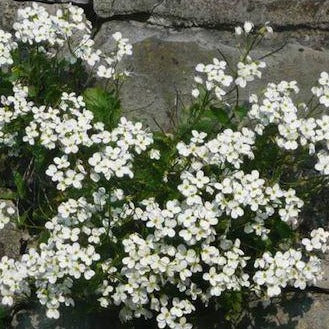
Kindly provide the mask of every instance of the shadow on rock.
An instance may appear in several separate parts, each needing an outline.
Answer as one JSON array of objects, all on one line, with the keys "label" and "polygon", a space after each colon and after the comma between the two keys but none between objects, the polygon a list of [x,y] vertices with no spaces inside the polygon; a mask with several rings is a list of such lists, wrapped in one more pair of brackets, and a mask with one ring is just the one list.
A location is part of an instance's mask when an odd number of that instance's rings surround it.
[{"label": "shadow on rock", "polygon": [[[253,302],[246,306],[244,319],[237,325],[230,324],[224,320],[224,315],[218,311],[205,310],[196,315],[196,329],[329,329],[329,296],[324,294],[301,292],[290,292],[279,298],[273,299],[271,303],[267,305],[261,302]],[[121,324],[118,318],[118,312],[87,313],[80,309],[76,308],[63,311],[62,317],[57,321],[50,320],[45,317],[43,308],[38,307],[33,309],[20,311],[15,315],[11,328],[4,329],[107,329],[109,328],[114,329],[157,329],[155,321],[146,321],[138,320],[131,323]]]}]

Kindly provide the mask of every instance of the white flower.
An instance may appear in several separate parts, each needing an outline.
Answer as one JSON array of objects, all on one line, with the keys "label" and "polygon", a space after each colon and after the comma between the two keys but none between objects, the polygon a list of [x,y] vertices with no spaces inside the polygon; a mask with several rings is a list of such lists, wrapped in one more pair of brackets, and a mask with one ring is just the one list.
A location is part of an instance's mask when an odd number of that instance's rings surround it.
[{"label": "white flower", "polygon": [[246,21],[244,24],[244,30],[246,34],[249,34],[252,30],[254,26],[255,25],[251,22],[250,21]]},{"label": "white flower", "polygon": [[194,98],[198,98],[200,94],[200,91],[197,89],[193,89],[192,91],[192,95]]},{"label": "white flower", "polygon": [[237,35],[241,35],[243,32],[242,28],[239,26],[237,27],[235,27],[235,34]]},{"label": "white flower", "polygon": [[113,34],[112,33],[112,37],[117,41],[120,41],[122,39],[122,35],[121,32],[117,32]]}]

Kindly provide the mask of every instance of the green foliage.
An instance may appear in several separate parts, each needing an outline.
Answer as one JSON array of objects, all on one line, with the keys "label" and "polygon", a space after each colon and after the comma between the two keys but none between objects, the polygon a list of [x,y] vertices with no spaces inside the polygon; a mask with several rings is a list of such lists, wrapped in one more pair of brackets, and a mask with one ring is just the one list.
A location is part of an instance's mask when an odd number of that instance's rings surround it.
[{"label": "green foliage", "polygon": [[7,329],[8,327],[7,328],[8,313],[7,309],[3,308],[5,307],[0,306],[0,329]]},{"label": "green foliage", "polygon": [[234,113],[238,116],[238,120],[241,122],[242,120],[246,118],[249,110],[247,106],[238,106],[234,109]]},{"label": "green foliage", "polygon": [[87,88],[83,93],[84,100],[86,104],[87,109],[93,112],[96,121],[103,122],[106,128],[110,129],[114,128],[117,124],[121,114],[120,107],[120,102],[118,97],[114,91],[111,92],[107,91],[100,87],[96,87],[94,88]]},{"label": "green foliage", "polygon": [[15,171],[13,174],[14,182],[16,187],[17,193],[19,198],[23,199],[26,197],[27,191],[26,183],[23,177],[19,172]]},{"label": "green foliage", "polygon": [[222,127],[230,127],[231,125],[231,119],[228,113],[228,111],[227,109],[219,108],[214,106],[210,106],[210,110],[211,114],[210,118],[213,119],[215,118]]},{"label": "green foliage", "polygon": [[245,297],[244,297],[242,292],[238,291],[233,291],[231,292],[225,293],[223,297],[223,307],[225,311],[225,318],[228,322],[232,323],[233,326],[239,323],[241,316],[244,312],[246,306],[245,305]]},{"label": "green foliage", "polygon": [[33,99],[36,104],[49,104],[54,105],[58,102],[59,98],[63,92],[72,92],[79,91],[83,87],[84,83],[88,78],[87,74],[79,61],[75,64],[71,64],[66,60],[58,57],[56,60],[50,61],[46,54],[40,51],[38,46],[33,46],[27,50],[24,46],[17,48],[13,55],[14,64],[9,76],[7,78],[8,81],[19,81],[23,84],[29,86],[29,96]]},{"label": "green foliage", "polygon": [[[136,205],[142,200],[152,198],[163,207],[170,200],[182,201],[183,197],[177,188],[181,181],[181,174],[192,163],[190,158],[178,159],[177,143],[182,141],[188,143],[194,130],[207,133],[209,138],[214,138],[226,129],[237,131],[243,126],[251,125],[248,116],[250,104],[240,104],[239,99],[232,105],[216,101],[209,91],[202,90],[201,95],[195,102],[181,111],[174,122],[171,132],[157,131],[153,133],[153,148],[160,151],[161,157],[156,160],[150,158],[148,151],[134,154],[134,179],[113,177],[110,181],[100,177],[98,182],[89,182],[80,189],[57,191],[54,182],[44,173],[58,154],[58,150],[47,150],[39,143],[29,145],[18,137],[15,146],[16,155],[10,147],[3,146],[0,160],[1,186],[10,188],[13,192],[0,192],[0,199],[16,200],[19,208],[18,227],[29,231],[37,244],[47,242],[50,235],[43,225],[56,214],[58,205],[69,198],[86,197],[87,201],[92,200],[93,193],[101,186],[110,191],[121,189],[125,191],[128,199]],[[50,58],[40,51],[39,47],[20,45],[13,53],[14,64],[9,72],[0,72],[0,95],[11,95],[13,87],[12,82],[18,82],[28,87],[28,99],[38,106],[57,107],[63,92],[82,95],[87,109],[92,112],[96,122],[103,122],[106,129],[110,131],[117,126],[122,112],[117,85],[94,87],[89,74],[79,59],[74,65],[59,56]],[[312,201],[315,194],[323,192],[329,178],[310,174],[309,155],[306,149],[284,152],[276,144],[277,127],[269,124],[261,135],[257,136],[254,152],[254,158],[243,162],[240,169],[247,173],[256,169],[268,184],[278,184],[286,189],[293,188],[297,191],[299,197],[312,207]],[[272,229],[268,239],[264,240],[254,234],[247,235],[243,227],[255,218],[255,213],[246,209],[242,217],[234,220],[228,215],[223,214],[215,228],[217,233],[232,241],[243,237],[243,247],[245,254],[254,257],[260,257],[266,251],[276,252],[283,246],[287,249],[296,243],[298,235],[292,226],[275,217],[265,223],[265,228]],[[119,267],[124,250],[120,242],[131,232],[137,232],[145,236],[151,233],[148,229],[130,216],[123,221],[121,226],[114,228],[116,241],[107,235],[97,248],[103,260],[112,258],[114,265]],[[230,291],[223,294],[220,299],[228,321],[236,324],[244,310],[244,304],[247,297],[243,291]],[[94,279],[88,282],[80,281],[73,289],[78,301],[86,301],[91,297],[102,280],[101,269],[96,267]],[[228,163],[225,168],[213,164],[203,166],[204,173],[221,181],[228,171],[233,172],[239,170]],[[3,132],[14,132],[21,138],[25,133],[25,128],[31,118],[28,114],[12,121]],[[87,161],[93,152],[85,147],[78,155],[70,154],[77,164],[79,160]],[[0,325],[7,315],[4,309],[0,309]],[[167,287],[171,294],[179,294],[175,287]],[[113,205],[121,207],[122,201],[113,201]],[[203,244],[197,242],[196,249],[200,252]],[[248,270],[251,276],[255,268],[249,267]],[[102,224],[103,217],[94,219]],[[112,207],[108,206],[110,219]],[[179,238],[174,237],[173,242],[177,242]],[[82,244],[87,245],[88,241],[83,240]],[[208,202],[205,192],[204,201]],[[91,305],[92,311],[97,306]]]}]

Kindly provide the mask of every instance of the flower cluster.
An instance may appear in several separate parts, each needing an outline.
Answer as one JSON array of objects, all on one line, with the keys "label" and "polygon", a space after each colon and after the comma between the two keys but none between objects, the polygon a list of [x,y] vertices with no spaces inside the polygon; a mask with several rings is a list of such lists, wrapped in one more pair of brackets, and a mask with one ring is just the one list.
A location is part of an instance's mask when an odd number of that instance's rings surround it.
[{"label": "flower cluster", "polygon": [[[116,42],[116,48],[112,53],[111,55],[105,58],[105,64],[102,64],[98,66],[97,73],[98,77],[107,79],[116,77],[115,64],[119,62],[123,59],[124,56],[128,55],[132,55],[132,46],[127,38],[123,38],[121,32],[117,32],[113,34],[113,37]],[[123,72],[124,75],[129,75],[127,71]]]},{"label": "flower cluster", "polygon": [[[195,82],[200,86],[191,93],[197,98],[205,97],[206,101],[198,103],[191,111],[202,110],[195,117],[202,122],[202,115],[213,111],[212,102],[235,112],[226,118],[229,124],[214,125],[202,132],[189,124],[192,120],[176,133],[151,132],[142,125],[117,116],[114,107],[120,104],[114,91],[101,93],[99,87],[92,102],[79,87],[60,91],[56,97],[46,97],[41,91],[36,98],[28,78],[7,78],[9,86],[0,100],[0,145],[10,164],[14,163],[16,174],[10,183],[16,185],[19,207],[15,209],[8,203],[0,202],[0,230],[10,222],[12,214],[16,216],[18,227],[31,227],[31,242],[18,260],[4,257],[0,260],[0,294],[2,304],[11,306],[23,296],[35,295],[44,307],[49,318],[59,318],[62,306],[74,306],[76,285],[84,285],[81,294],[94,295],[102,308],[120,307],[120,318],[125,321],[135,318],[155,318],[159,328],[192,329],[192,315],[200,304],[207,306],[237,292],[246,291],[266,298],[276,296],[288,285],[303,289],[321,278],[321,255],[328,250],[329,232],[317,227],[307,238],[299,229],[302,208],[310,199],[304,200],[310,193],[314,195],[329,173],[329,115],[312,118],[311,103],[294,105],[293,96],[299,92],[296,82],[270,83],[261,95],[251,95],[249,112],[238,122],[239,99],[231,104],[227,96],[233,90],[236,94],[256,77],[261,78],[260,70],[266,63],[251,60],[248,46],[230,76],[226,71],[231,65],[215,58],[209,65],[198,64]],[[0,66],[12,65],[16,56],[10,57],[21,45],[36,47],[52,64],[64,58],[73,66],[85,61],[102,78],[115,79],[121,75],[117,70],[117,63],[132,53],[131,44],[118,32],[114,34],[115,48],[107,57],[94,47],[89,23],[84,20],[83,11],[70,5],[52,15],[36,4],[19,11],[14,36],[0,32]],[[301,169],[297,150],[301,150],[302,156],[313,160],[319,181],[305,194],[296,181],[290,184],[289,180],[304,175],[309,178],[307,170]],[[328,74],[322,73],[317,87],[312,90],[319,106],[327,106]],[[267,25],[256,31],[252,22],[247,22],[235,32],[243,38],[262,37],[272,29]],[[271,161],[273,154],[278,158],[276,169]],[[99,113],[99,108],[115,113]],[[265,156],[272,152],[270,160]]]},{"label": "flower cluster", "polygon": [[[220,100],[222,100],[222,96],[226,94],[224,87],[229,87],[233,80],[232,76],[224,74],[227,64],[225,61],[220,61],[216,58],[213,59],[213,64],[203,65],[205,64],[198,64],[196,68],[197,72],[206,74],[207,77],[205,82],[203,81],[202,77],[198,76],[195,77],[195,82],[201,85],[205,83],[206,89],[210,91],[214,90],[216,97]],[[198,89],[194,89],[191,94],[195,97],[198,97],[200,93]]]},{"label": "flower cluster", "polygon": [[247,82],[253,81],[255,76],[259,78],[261,78],[261,73],[260,68],[265,68],[266,66],[265,62],[259,61],[261,62],[255,61],[253,61],[250,56],[247,56],[244,62],[239,62],[237,65],[237,77],[235,81],[236,84],[242,88],[246,88]]},{"label": "flower cluster", "polygon": [[12,41],[12,37],[11,34],[4,31],[0,30],[0,68],[6,65],[10,65],[14,63],[13,62],[11,55],[11,51],[17,47],[16,43]]},{"label": "flower cluster", "polygon": [[[37,289],[36,294],[41,304],[47,306],[47,316],[51,318],[59,318],[59,313],[58,309],[61,304],[70,305],[74,305],[74,301],[70,295],[73,283],[73,279],[79,279],[82,275],[86,280],[90,280],[96,273],[90,268],[92,264],[100,259],[100,255],[95,251],[95,236],[99,236],[103,232],[95,232],[86,228],[83,230],[73,228],[76,223],[87,222],[91,217],[97,208],[95,204],[88,204],[82,197],[78,200],[69,200],[58,207],[58,215],[44,225],[50,231],[50,237],[47,242],[40,244],[39,250],[32,248],[17,261],[3,257],[0,263],[0,268],[2,275],[0,275],[0,290],[3,297],[2,303],[8,305],[12,305],[14,301],[15,296],[23,294],[30,294],[28,283],[30,279],[34,280]],[[85,247],[78,243],[79,234],[83,234],[89,236],[89,244]],[[93,244],[90,237],[94,238]]]},{"label": "flower cluster", "polygon": [[326,252],[328,248],[328,244],[329,232],[323,230],[325,229],[321,228],[318,228],[320,229],[313,230],[310,235],[310,239],[306,238],[302,239],[302,243],[307,251],[320,250],[324,253]]},{"label": "flower cluster", "polygon": [[[200,93],[200,87],[204,87],[206,91],[214,93],[218,101],[222,101],[227,92],[225,89],[231,85],[234,80],[233,89],[240,87],[245,88],[248,82],[253,81],[255,77],[261,78],[261,73],[260,69],[266,67],[266,63],[261,61],[253,61],[251,57],[248,55],[240,62],[238,62],[236,72],[232,72],[233,76],[225,73],[227,65],[226,61],[220,61],[216,58],[213,59],[213,64],[198,64],[196,67],[196,71],[206,75],[206,79],[205,79],[198,75],[194,78],[199,87],[192,90],[193,97],[199,97]],[[232,77],[235,76],[235,79]]]},{"label": "flower cluster", "polygon": [[319,82],[319,86],[316,86],[312,88],[312,92],[315,96],[319,98],[319,101],[321,105],[322,103],[325,107],[329,107],[329,76],[327,72],[322,72],[318,81]]},{"label": "flower cluster", "polygon": [[[306,113],[312,112],[305,104],[295,105],[292,99],[292,94],[297,94],[299,91],[296,81],[287,82],[283,81],[278,84],[269,83],[264,93],[264,97],[262,101],[255,95],[250,95],[250,102],[253,104],[249,113],[249,117],[257,122],[256,130],[259,134],[263,133],[265,127],[275,124],[278,129],[278,134],[276,137],[276,142],[279,147],[288,150],[295,150],[300,147],[308,147],[310,154],[314,154],[317,145],[325,145],[325,148],[317,153],[318,162],[315,165],[315,169],[325,175],[329,174],[329,136],[328,132],[329,122],[329,115],[323,115],[319,118],[307,117],[299,117],[299,108],[303,107]],[[324,75],[322,72],[319,82],[323,80]]]},{"label": "flower cluster", "polygon": [[303,255],[300,250],[289,249],[288,251],[284,252],[279,251],[274,256],[268,252],[263,254],[262,258],[256,260],[254,266],[258,269],[253,278],[256,285],[254,289],[258,290],[262,286],[267,286],[267,295],[271,297],[280,295],[282,288],[284,288],[288,285],[304,290],[307,284],[312,284],[321,278],[322,271],[321,268],[321,260],[315,256],[311,256],[307,261],[302,259]]},{"label": "flower cluster", "polygon": [[[15,134],[8,136],[5,132],[8,125],[18,118],[31,113],[33,118],[25,128],[25,134],[21,140],[31,145],[39,144],[49,150],[60,149],[64,155],[54,158],[54,163],[49,166],[46,173],[57,184],[57,188],[63,191],[69,187],[82,188],[82,182],[88,172],[94,181],[98,181],[101,173],[108,180],[114,175],[121,178],[125,175],[133,176],[132,168],[133,152],[139,154],[147,149],[153,142],[152,134],[145,132],[139,122],[135,124],[122,117],[118,126],[110,132],[104,129],[103,123],[93,123],[93,113],[85,108],[85,104],[82,97],[74,94],[63,93],[59,107],[55,108],[43,106],[38,107],[27,100],[28,88],[17,85],[14,89],[14,96],[2,97],[1,103],[3,106],[0,110],[0,134],[5,137],[3,142],[11,146],[15,144]],[[90,148],[94,145],[99,145],[99,151],[92,154],[87,164],[82,164],[79,160],[75,162],[74,157],[82,147]]]},{"label": "flower cluster", "polygon": [[179,142],[177,145],[177,149],[180,155],[184,157],[188,157],[197,158],[204,163],[211,164],[217,164],[221,165],[229,164],[233,165],[236,169],[239,169],[244,157],[252,158],[254,157],[252,149],[255,139],[255,133],[245,127],[240,131],[234,131],[230,129],[226,129],[215,138],[205,142],[207,135],[206,133],[200,133],[196,131],[192,131],[193,136],[189,144],[187,145],[183,142]]},{"label": "flower cluster", "polygon": [[[250,21],[246,21],[243,26],[244,27],[239,26],[235,27],[235,34],[238,36],[243,36],[247,37],[254,32],[255,32],[255,25]],[[271,26],[269,26],[269,22],[266,22],[263,27],[260,28],[257,32],[261,34],[272,34],[273,32],[273,30]]]},{"label": "flower cluster", "polygon": [[[188,303],[190,298],[209,302],[214,297],[219,296],[227,290],[238,290],[254,285],[245,269],[250,259],[241,248],[241,240],[227,240],[226,233],[232,223],[228,222],[222,233],[216,231],[216,226],[227,218],[236,219],[243,216],[247,207],[254,213],[253,217],[262,218],[263,222],[278,213],[283,221],[296,224],[298,215],[303,204],[293,190],[283,191],[277,184],[272,187],[265,185],[265,180],[260,178],[258,172],[254,171],[250,174],[245,174],[241,171],[229,173],[222,180],[213,175],[207,176],[201,167],[208,165],[205,161],[205,152],[201,152],[199,158],[197,151],[193,150],[187,157],[192,153],[194,157],[188,170],[183,171],[181,175],[181,184],[177,186],[184,200],[169,200],[163,209],[153,198],[144,200],[137,206],[130,202],[126,204],[118,214],[115,223],[126,222],[130,217],[150,233],[146,237],[134,232],[123,241],[125,256],[122,260],[122,267],[113,266],[113,259],[108,259],[102,270],[108,275],[100,290],[102,296],[98,299],[101,305],[106,308],[113,303],[117,305],[124,304],[120,317],[128,319],[142,315],[149,317],[150,311],[161,312],[157,317],[159,327],[162,328],[166,325],[173,329],[181,322],[188,324],[184,315],[190,312],[172,310],[167,304],[174,305],[176,300],[162,292],[165,287],[174,287],[180,294],[185,293],[185,299],[176,303]],[[193,131],[193,141],[201,144],[205,136]],[[184,154],[189,147],[181,144],[177,147]],[[217,154],[214,150],[209,158],[216,158]],[[198,273],[202,273],[202,284]],[[113,277],[115,273],[121,278]],[[221,167],[217,159],[217,165]]]},{"label": "flower cluster", "polygon": [[122,177],[126,175],[133,177],[132,167],[133,153],[130,151],[134,151],[136,154],[140,154],[145,151],[153,142],[153,135],[143,130],[141,123],[134,124],[122,117],[118,126],[110,132],[103,130],[92,136],[94,143],[104,143],[106,146],[99,152],[94,153],[92,157],[90,157],[88,162],[92,169],[92,179],[98,181],[101,173],[108,181],[114,175],[118,177]]},{"label": "flower cluster", "polygon": [[[260,69],[267,67],[265,61],[253,60],[249,54],[251,49],[247,45],[246,50],[241,51],[241,55],[240,60],[235,67],[229,65],[226,61],[215,58],[213,59],[213,63],[205,65],[201,63],[196,66],[196,72],[206,75],[205,79],[198,74],[194,79],[197,84],[196,88],[192,90],[192,96],[196,98],[200,96],[200,89],[204,88],[209,93],[213,92],[218,101],[222,101],[225,95],[235,89],[246,87],[248,82],[254,81],[255,77],[261,78],[262,74]],[[243,36],[248,40],[249,35],[254,31],[254,23],[246,21],[243,28],[239,26],[235,28],[235,32],[236,36]],[[261,38],[258,42],[265,36],[273,32],[272,28],[267,23],[257,31],[257,35]],[[232,75],[224,73],[228,65]],[[225,88],[229,87],[234,81],[234,85],[228,92]],[[225,56],[223,55],[224,59],[226,60]]]},{"label": "flower cluster", "polygon": [[123,58],[124,56],[132,54],[132,47],[129,43],[128,39],[122,37],[121,33],[117,32],[113,34],[113,39],[115,43],[113,50],[110,54],[103,54],[101,50],[95,49],[91,31],[91,23],[85,19],[83,11],[81,8],[70,5],[65,5],[62,9],[58,9],[55,15],[50,15],[43,6],[33,3],[31,7],[20,8],[17,13],[17,20],[13,25],[14,35],[0,31],[0,67],[5,64],[9,65],[14,64],[11,55],[11,51],[17,47],[17,42],[38,46],[39,51],[47,53],[49,57],[57,56],[60,51],[72,64],[80,59],[88,64],[93,70],[96,68],[97,77],[111,79],[116,79],[124,75],[128,75],[128,72],[118,72],[117,65]]},{"label": "flower cluster", "polygon": [[5,225],[9,223],[12,216],[16,214],[16,211],[13,205],[6,203],[8,202],[3,201],[1,202],[0,203],[0,229],[2,229],[6,226]]}]

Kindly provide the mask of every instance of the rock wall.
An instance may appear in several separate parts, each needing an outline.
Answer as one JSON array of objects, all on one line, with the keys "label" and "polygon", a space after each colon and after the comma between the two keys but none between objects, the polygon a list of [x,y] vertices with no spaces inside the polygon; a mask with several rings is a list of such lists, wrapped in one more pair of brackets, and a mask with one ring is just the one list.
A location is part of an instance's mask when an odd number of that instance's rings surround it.
[{"label": "rock wall", "polygon": [[[267,60],[268,67],[264,72],[264,80],[254,82],[252,89],[245,90],[245,98],[251,91],[263,88],[265,81],[297,80],[303,91],[300,97],[307,99],[310,87],[314,84],[320,72],[325,70],[329,71],[329,0],[93,0],[74,0],[73,2],[83,7],[86,11],[87,16],[93,23],[96,32],[95,37],[97,45],[105,51],[111,47],[110,35],[119,30],[132,41],[134,48],[134,55],[127,63],[133,75],[125,84],[121,92],[124,108],[129,116],[147,120],[151,125],[153,116],[161,125],[166,126],[166,113],[176,106],[180,107],[189,102],[193,82],[194,68],[199,62],[209,62],[215,56],[219,57],[218,48],[231,60],[237,56],[234,39],[234,26],[241,24],[247,19],[259,24],[269,21],[276,31],[253,56],[260,57],[285,44],[284,48]],[[254,314],[261,316],[254,328],[328,329],[329,299],[324,295],[312,293],[289,302],[280,306],[265,322],[266,311]],[[17,9],[31,3],[22,1],[0,0],[0,28],[10,30]],[[38,328],[63,328],[51,323],[46,325],[38,310],[31,313],[21,314],[15,319],[15,327],[27,329]],[[84,328],[104,328],[93,321],[78,320],[79,317],[67,319],[63,327],[67,329]],[[44,4],[51,10],[57,9],[56,0],[43,0]],[[329,289],[328,279],[321,283],[321,288]],[[118,324],[113,324],[114,328],[119,328]],[[329,277],[329,269],[325,278]],[[202,329],[211,328],[206,325]]]},{"label": "rock wall", "polygon": [[[98,44],[106,50],[110,33],[119,30],[130,38],[134,46],[134,57],[131,63],[134,75],[123,87],[123,101],[125,108],[140,117],[156,116],[159,122],[165,123],[166,112],[178,104],[185,104],[189,101],[194,68],[198,62],[209,62],[213,56],[219,56],[218,47],[230,60],[236,56],[235,41],[233,31],[235,26],[249,19],[257,25],[269,21],[276,31],[271,39],[267,41],[253,56],[261,56],[286,44],[282,50],[267,60],[268,66],[264,73],[265,81],[297,80],[303,90],[302,99],[308,98],[310,89],[320,72],[329,68],[328,40],[329,14],[329,1],[318,0],[180,0],[95,0],[93,5],[96,15],[104,19],[96,38]],[[253,87],[246,92],[244,96],[264,86],[264,81],[253,82]]]},{"label": "rock wall", "polygon": [[[131,39],[134,46],[134,56],[127,63],[133,73],[122,89],[123,106],[131,117],[145,118],[152,124],[151,116],[155,116],[159,122],[165,126],[166,121],[166,112],[174,107],[188,103],[193,81],[194,68],[200,61],[207,62],[215,56],[219,57],[218,47],[231,59],[236,56],[235,43],[233,31],[235,26],[249,19],[258,25],[269,20],[275,31],[273,37],[265,42],[253,56],[261,56],[285,44],[284,48],[273,56],[267,59],[268,66],[264,72],[264,80],[253,83],[251,88],[247,90],[244,96],[264,86],[264,81],[297,80],[302,90],[301,98],[307,99],[310,87],[314,84],[320,72],[329,68],[329,0],[152,0],[93,0],[73,0],[86,10],[88,18],[92,21],[97,32],[95,38],[98,45],[105,51],[110,48],[110,34],[118,30]],[[17,8],[27,3],[20,1],[0,0],[0,26],[9,28]],[[54,0],[42,2],[54,3]]]},{"label": "rock wall", "polygon": [[246,20],[247,19],[251,20],[256,24],[260,24],[266,21],[271,21],[274,26],[286,27],[287,26],[307,26],[317,28],[323,28],[328,27],[328,16],[329,2],[325,0],[292,0],[288,1],[284,0],[95,0],[94,5],[95,11],[99,16],[106,17],[112,17],[116,15],[130,15],[138,13],[146,13],[151,17],[155,19],[165,20],[172,24],[186,26],[213,27],[213,28],[232,25]]}]

